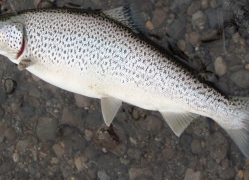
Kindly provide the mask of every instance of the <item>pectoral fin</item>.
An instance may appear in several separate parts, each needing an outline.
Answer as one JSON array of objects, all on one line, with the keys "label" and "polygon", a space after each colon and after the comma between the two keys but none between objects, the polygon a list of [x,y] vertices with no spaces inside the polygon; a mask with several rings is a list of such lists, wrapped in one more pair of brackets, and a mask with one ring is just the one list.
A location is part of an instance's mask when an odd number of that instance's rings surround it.
[{"label": "pectoral fin", "polygon": [[110,125],[112,122],[118,110],[122,104],[123,103],[119,100],[111,97],[106,97],[101,99],[101,107],[104,120],[107,126],[111,126]]},{"label": "pectoral fin", "polygon": [[32,61],[29,59],[22,59],[18,65],[18,69],[20,70],[24,70],[25,69],[29,66],[32,65]]},{"label": "pectoral fin", "polygon": [[191,122],[194,119],[199,116],[199,115],[184,111],[185,112],[171,112],[165,111],[167,112],[160,112],[162,115],[164,119],[168,124],[176,135],[179,137],[185,129]]}]

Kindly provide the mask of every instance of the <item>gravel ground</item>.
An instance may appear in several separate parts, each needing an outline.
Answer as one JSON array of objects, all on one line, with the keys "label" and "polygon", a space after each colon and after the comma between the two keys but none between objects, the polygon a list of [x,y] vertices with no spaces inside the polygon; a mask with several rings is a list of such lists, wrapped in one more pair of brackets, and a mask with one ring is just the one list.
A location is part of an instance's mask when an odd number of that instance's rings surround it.
[{"label": "gravel ground", "polygon": [[[25,70],[20,72],[16,66],[4,57],[0,57],[0,77],[2,84],[0,91],[0,180],[13,179],[92,179],[109,180],[113,179],[128,180],[174,180],[178,179],[191,180],[249,180],[249,159],[246,159],[226,133],[213,120],[203,117],[194,120],[179,138],[174,135],[159,113],[145,110],[125,104],[120,109],[111,127],[107,129],[102,118],[99,100],[88,98],[62,90],[39,79]],[[202,0],[198,1],[186,0],[159,0],[155,1],[139,0],[139,15],[143,21],[141,21],[147,32],[147,36],[166,48],[169,47],[168,39],[174,50],[169,49],[178,56],[183,57],[187,63],[209,79],[223,92],[230,95],[243,96],[249,96],[249,41],[248,36],[249,26],[246,21],[249,17],[246,11],[240,8],[248,1],[214,0]],[[92,8],[109,9],[126,3],[121,1],[78,0],[74,1],[66,0],[54,1],[56,7],[67,6],[81,8]],[[26,0],[18,1],[12,0],[11,4],[7,1],[0,1],[2,13],[34,8],[39,5],[39,0]],[[51,3],[44,2],[40,7],[51,6]],[[217,79],[213,74],[217,75]]]}]

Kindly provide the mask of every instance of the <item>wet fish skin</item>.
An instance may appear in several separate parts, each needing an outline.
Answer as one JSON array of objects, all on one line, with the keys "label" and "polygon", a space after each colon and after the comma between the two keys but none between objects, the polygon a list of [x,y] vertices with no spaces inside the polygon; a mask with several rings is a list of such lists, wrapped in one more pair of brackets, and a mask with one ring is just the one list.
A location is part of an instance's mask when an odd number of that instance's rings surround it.
[{"label": "wet fish skin", "polygon": [[248,159],[249,157],[248,119],[249,121],[248,100],[241,98],[228,98],[209,86],[201,82],[187,69],[171,57],[161,51],[149,42],[143,39],[140,34],[136,33],[110,18],[114,13],[120,13],[121,19],[125,23],[125,12],[116,10],[103,12],[97,11],[82,11],[62,9],[41,10],[24,11],[14,16],[4,16],[0,21],[0,53],[19,65],[20,69],[26,69],[35,75],[48,82],[63,89],[90,97],[101,99],[102,113],[106,124],[110,125],[123,101],[145,109],[159,111],[178,137],[196,116],[202,115],[213,119],[226,130]]}]

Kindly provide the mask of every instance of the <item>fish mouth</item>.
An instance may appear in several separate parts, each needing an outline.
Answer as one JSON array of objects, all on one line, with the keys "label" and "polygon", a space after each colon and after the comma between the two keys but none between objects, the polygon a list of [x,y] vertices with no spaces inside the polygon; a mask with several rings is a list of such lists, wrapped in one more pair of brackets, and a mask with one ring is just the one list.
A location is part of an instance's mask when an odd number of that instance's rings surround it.
[{"label": "fish mouth", "polygon": [[20,56],[21,58],[21,56],[24,52],[25,47],[26,43],[24,38],[23,37],[21,48],[17,55],[16,59],[18,59]]}]

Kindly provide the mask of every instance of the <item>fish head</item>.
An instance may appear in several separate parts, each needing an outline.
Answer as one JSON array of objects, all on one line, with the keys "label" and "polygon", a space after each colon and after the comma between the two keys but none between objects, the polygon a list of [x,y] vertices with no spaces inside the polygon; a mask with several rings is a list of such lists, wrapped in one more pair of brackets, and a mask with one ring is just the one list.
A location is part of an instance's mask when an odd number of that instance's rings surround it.
[{"label": "fish head", "polygon": [[21,24],[23,23],[13,22],[0,22],[0,54],[1,54],[7,57],[13,62],[17,64],[19,63],[20,58],[24,53],[25,46],[24,31],[24,26]]}]

